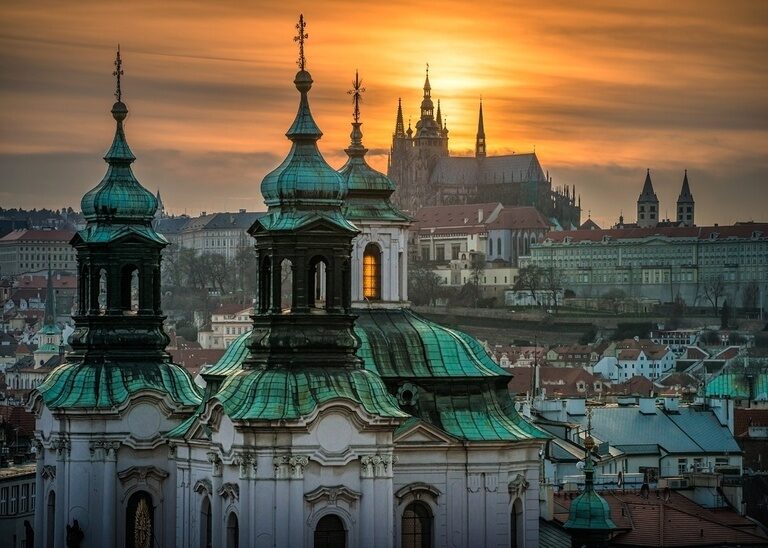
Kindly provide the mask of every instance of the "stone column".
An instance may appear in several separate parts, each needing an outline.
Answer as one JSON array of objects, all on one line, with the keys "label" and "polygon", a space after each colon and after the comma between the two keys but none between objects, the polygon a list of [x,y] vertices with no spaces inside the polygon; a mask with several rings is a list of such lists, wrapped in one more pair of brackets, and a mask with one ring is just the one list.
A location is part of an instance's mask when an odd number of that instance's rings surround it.
[{"label": "stone column", "polygon": [[226,530],[223,526],[222,503],[219,493],[222,486],[222,463],[216,452],[208,452],[208,459],[212,467],[212,492],[211,497],[212,537],[214,545],[226,546]]},{"label": "stone column", "polygon": [[291,469],[291,474],[289,482],[289,517],[291,525],[289,531],[289,541],[288,545],[298,547],[303,545],[305,524],[303,508],[304,509],[303,487],[304,483],[304,469],[308,463],[308,457],[299,455],[290,457],[289,462]]},{"label": "stone column", "polygon": [[45,534],[44,525],[44,513],[47,508],[47,499],[45,491],[45,485],[43,476],[44,458],[44,448],[42,444],[39,440],[35,440],[34,444],[36,449],[36,467],[35,490],[35,504],[34,527],[35,533],[39,539],[36,545],[43,546]]},{"label": "stone column", "polygon": [[65,472],[66,457],[69,450],[69,443],[64,437],[60,437],[52,443],[52,448],[56,449],[55,514],[54,541],[54,548],[65,548],[66,532],[66,520],[69,503],[67,495],[65,491]]},{"label": "stone column", "polygon": [[248,454],[241,454],[237,458],[239,469],[239,501],[240,505],[239,522],[239,545],[244,547],[248,546],[252,546],[250,532],[254,529],[251,517],[250,503],[251,501],[250,488],[251,490],[250,471],[252,457]]},{"label": "stone column", "polygon": [[290,455],[281,455],[273,458],[275,481],[275,494],[273,510],[274,514],[274,546],[290,546],[289,537],[289,531],[291,527],[289,503],[290,498],[289,493],[290,463],[289,465]]},{"label": "stone column", "polygon": [[376,521],[374,491],[374,465],[373,463],[374,455],[363,455],[360,459],[361,494],[360,505],[360,533],[359,540],[362,545],[373,546],[378,544],[374,541],[375,535],[375,525]]},{"label": "stone column", "polygon": [[102,546],[111,546],[116,545],[115,531],[116,496],[115,492],[116,470],[117,452],[119,448],[119,442],[113,442],[109,441],[104,443],[104,466],[102,512]]},{"label": "stone column", "polygon": [[394,525],[392,502],[394,498],[393,491],[393,466],[395,462],[394,456],[390,454],[379,454],[374,457],[374,485],[375,513],[374,546],[388,546],[392,544],[392,533]]}]

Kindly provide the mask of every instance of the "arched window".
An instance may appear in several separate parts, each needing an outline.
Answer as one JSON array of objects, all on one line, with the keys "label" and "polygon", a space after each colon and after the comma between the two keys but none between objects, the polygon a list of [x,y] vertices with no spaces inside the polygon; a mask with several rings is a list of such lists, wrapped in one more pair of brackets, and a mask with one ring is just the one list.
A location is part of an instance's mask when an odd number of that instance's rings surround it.
[{"label": "arched window", "polygon": [[378,246],[374,244],[368,244],[364,250],[363,263],[363,295],[365,299],[374,300],[381,300],[381,252]]},{"label": "arched window", "polygon": [[314,534],[314,548],[345,548],[346,544],[346,531],[342,521],[337,515],[329,514],[321,518],[317,524]]},{"label": "arched window", "polygon": [[210,499],[206,495],[202,502],[200,520],[200,544],[201,548],[212,548],[212,516]]},{"label": "arched window", "polygon": [[107,285],[108,287],[107,273],[106,269],[102,268],[99,272],[97,301],[98,303],[98,308],[101,313],[103,313],[106,311],[107,303]]},{"label": "arched window", "polygon": [[138,491],[132,495],[129,500],[126,512],[126,548],[151,548],[155,546],[154,539],[154,509],[151,496],[146,491]]},{"label": "arched window", "polygon": [[432,548],[432,539],[433,519],[432,514],[428,506],[422,502],[417,501],[408,505],[403,512],[401,528],[401,544],[402,548]]},{"label": "arched window", "polygon": [[488,241],[489,249],[489,256],[492,256],[493,254],[493,241],[490,237]]},{"label": "arched window", "polygon": [[524,529],[522,521],[523,519],[522,502],[518,497],[513,504],[510,520],[511,518],[510,539],[510,548],[516,548],[524,546]]},{"label": "arched window", "polygon": [[502,247],[501,238],[497,238],[497,254],[500,255],[502,254]]},{"label": "arched window", "polygon": [[226,534],[226,548],[239,548],[239,525],[237,515],[233,512],[229,514],[227,521]]},{"label": "arched window", "polygon": [[51,491],[48,496],[46,522],[46,544],[48,548],[54,548],[55,522],[55,492]]},{"label": "arched window", "polygon": [[328,265],[323,257],[317,256],[310,261],[310,267],[308,273],[308,283],[307,288],[308,306],[311,308],[317,308],[322,309],[326,308],[326,302],[329,297],[328,292],[329,279],[328,278]]},{"label": "arched window", "polygon": [[270,257],[264,257],[259,268],[259,285],[258,289],[259,307],[259,311],[263,313],[269,310],[271,299],[271,261]]},{"label": "arched window", "polygon": [[136,312],[139,307],[139,285],[138,268],[133,265],[126,265],[121,269],[120,292],[120,307],[123,313],[130,312]]},{"label": "arched window", "polygon": [[291,310],[293,303],[293,267],[292,262],[288,259],[284,259],[281,263],[281,310]]}]

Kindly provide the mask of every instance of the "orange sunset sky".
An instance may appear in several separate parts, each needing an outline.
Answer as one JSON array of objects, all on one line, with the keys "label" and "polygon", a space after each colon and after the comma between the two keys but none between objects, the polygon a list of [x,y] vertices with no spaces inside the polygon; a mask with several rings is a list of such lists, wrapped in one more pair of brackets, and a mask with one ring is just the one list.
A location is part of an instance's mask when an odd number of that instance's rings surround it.
[{"label": "orange sunset sky", "polygon": [[325,134],[319,147],[331,165],[341,167],[349,137],[352,105],[347,92],[358,68],[366,88],[361,112],[370,164],[385,171],[398,97],[402,97],[405,117],[417,118],[425,65],[428,61],[434,98],[439,98],[450,129],[450,147],[455,154],[469,154],[474,146],[479,96],[483,97],[489,154],[536,151],[557,185],[576,185],[585,212],[603,226],[614,222],[622,210],[631,221],[646,169],[650,168],[663,215],[672,216],[684,169],[688,168],[699,224],[768,219],[768,69],[768,1],[678,0],[465,2],[227,1],[1,1],[0,29],[0,207],[76,207],[83,193],[98,183],[107,166],[100,159],[112,139],[113,61],[115,45],[120,42],[124,61],[123,98],[130,110],[126,128],[138,179],[150,190],[160,189],[167,209],[174,213],[264,208],[258,188],[264,174],[280,162],[290,145],[283,135],[294,117],[298,95],[292,84],[297,53],[293,39],[298,13],[303,12],[308,22],[307,65],[315,81],[310,99],[315,119]]}]

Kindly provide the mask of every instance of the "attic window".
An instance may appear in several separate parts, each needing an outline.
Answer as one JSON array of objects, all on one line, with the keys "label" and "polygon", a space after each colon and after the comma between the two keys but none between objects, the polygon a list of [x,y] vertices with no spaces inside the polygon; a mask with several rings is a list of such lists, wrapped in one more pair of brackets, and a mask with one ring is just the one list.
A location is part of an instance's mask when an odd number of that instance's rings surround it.
[{"label": "attic window", "polygon": [[757,230],[752,232],[751,237],[753,239],[758,239],[762,237],[763,236],[763,232],[761,231],[757,231]]},{"label": "attic window", "polygon": [[611,236],[605,235],[602,238],[602,243],[607,243],[611,241]]},{"label": "attic window", "polygon": [[713,233],[710,233],[709,238],[711,240],[715,240],[719,237],[719,233],[715,232],[711,232]]},{"label": "attic window", "polygon": [[564,241],[564,243],[568,244],[572,243],[573,239],[572,237],[568,236],[566,236],[563,241]]}]

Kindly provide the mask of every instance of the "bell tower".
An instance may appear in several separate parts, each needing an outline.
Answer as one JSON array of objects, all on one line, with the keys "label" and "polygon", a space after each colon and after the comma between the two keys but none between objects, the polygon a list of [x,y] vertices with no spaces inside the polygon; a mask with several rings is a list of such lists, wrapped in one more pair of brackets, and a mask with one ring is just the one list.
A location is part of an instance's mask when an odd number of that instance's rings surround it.
[{"label": "bell tower", "polygon": [[347,188],[340,174],[327,164],[317,148],[317,142],[322,135],[311,114],[308,97],[313,81],[309,72],[305,70],[304,45],[305,36],[303,16],[297,26],[300,51],[299,68],[294,83],[300,95],[298,112],[286,135],[293,145],[284,162],[262,180],[261,191],[269,211],[248,230],[254,238],[259,271],[253,333],[250,341],[251,357],[248,362],[250,367],[287,366],[338,366],[359,367],[362,361],[354,354],[359,343],[353,332],[354,317],[351,312],[351,265],[352,239],[360,232],[343,215],[342,207]]},{"label": "bell tower", "polygon": [[161,252],[168,242],[152,228],[152,224],[158,205],[156,197],[138,182],[132,172],[131,165],[135,160],[126,140],[123,125],[129,110],[121,98],[120,78],[122,74],[122,61],[118,49],[115,74],[117,79],[116,100],[110,112],[116,123],[116,132],[111,146],[104,157],[109,167],[102,181],[82,198],[81,207],[88,225],[73,238],[71,245],[76,249],[79,284],[79,297],[75,321],[77,327],[71,338],[72,359],[116,361],[125,357],[134,361],[171,359],[165,349],[169,340],[162,327],[164,317],[161,311],[160,270]]}]

